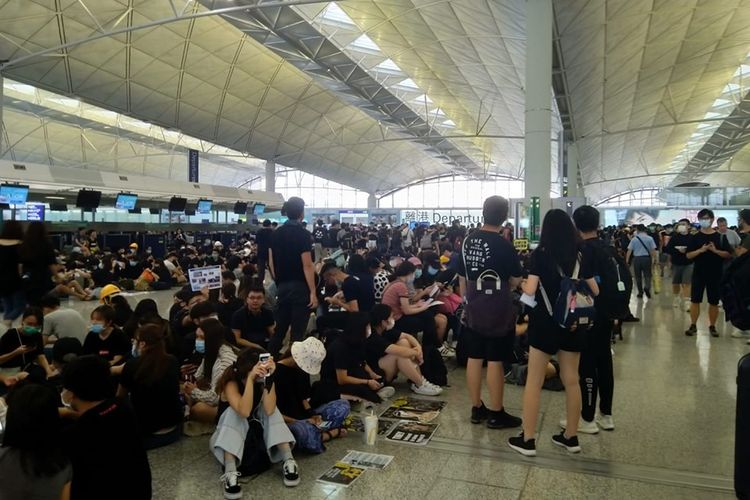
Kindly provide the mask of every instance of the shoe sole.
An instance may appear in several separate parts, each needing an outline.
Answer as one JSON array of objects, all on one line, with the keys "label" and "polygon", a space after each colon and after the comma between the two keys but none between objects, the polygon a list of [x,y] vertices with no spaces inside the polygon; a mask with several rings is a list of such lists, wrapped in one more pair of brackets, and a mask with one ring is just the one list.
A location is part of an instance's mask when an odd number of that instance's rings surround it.
[{"label": "shoe sole", "polygon": [[606,427],[599,424],[598,424],[601,429],[601,430],[609,432],[616,430],[614,426],[610,427]]},{"label": "shoe sole", "polygon": [[571,447],[559,442],[555,440],[552,440],[553,444],[558,445],[556,446],[566,449],[568,452],[573,453],[580,453],[581,449],[580,445],[575,447]]},{"label": "shoe sole", "polygon": [[536,454],[536,450],[528,450],[514,445],[510,443],[507,443],[510,448],[524,456],[529,457],[535,457],[537,453]]},{"label": "shoe sole", "polygon": [[493,430],[508,429],[517,428],[521,426],[523,422],[519,422],[518,424],[511,425],[503,424],[498,425],[488,423],[487,421],[486,426],[486,427]]},{"label": "shoe sole", "polygon": [[300,482],[300,478],[299,478],[295,480],[287,480],[285,477],[283,481],[283,482],[286,487],[294,487],[298,486]]},{"label": "shoe sole", "polygon": [[[596,430],[590,429],[580,428],[576,431],[579,433],[590,435],[595,435],[599,433],[599,427],[596,428]],[[566,426],[562,425],[562,423],[559,423],[559,425],[560,429],[565,430],[567,429]]]},{"label": "shoe sole", "polygon": [[224,499],[227,500],[238,500],[242,498],[243,496],[242,491],[241,491],[237,493],[230,493],[224,492]]}]

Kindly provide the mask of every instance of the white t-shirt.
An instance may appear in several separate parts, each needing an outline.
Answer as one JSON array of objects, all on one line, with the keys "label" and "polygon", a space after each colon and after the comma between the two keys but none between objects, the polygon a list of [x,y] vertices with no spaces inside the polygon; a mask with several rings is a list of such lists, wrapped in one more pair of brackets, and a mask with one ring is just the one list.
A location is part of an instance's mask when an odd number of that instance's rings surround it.
[{"label": "white t-shirt", "polygon": [[61,338],[72,337],[76,338],[83,344],[89,330],[89,326],[82,316],[76,310],[60,308],[44,316],[43,335],[48,336],[53,335],[59,339]]},{"label": "white t-shirt", "polygon": [[735,231],[731,229],[727,229],[726,233],[721,234],[721,238],[725,238],[730,247],[733,249],[741,244],[741,239]]}]

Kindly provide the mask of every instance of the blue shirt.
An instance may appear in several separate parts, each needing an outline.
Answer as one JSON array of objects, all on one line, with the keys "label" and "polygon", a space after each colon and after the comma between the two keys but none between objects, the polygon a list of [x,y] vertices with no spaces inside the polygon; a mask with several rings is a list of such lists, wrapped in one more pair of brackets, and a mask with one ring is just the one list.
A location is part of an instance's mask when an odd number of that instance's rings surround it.
[{"label": "blue shirt", "polygon": [[646,233],[638,232],[628,245],[628,250],[632,251],[632,255],[636,257],[650,256],[652,251],[656,250],[656,245],[653,239]]}]

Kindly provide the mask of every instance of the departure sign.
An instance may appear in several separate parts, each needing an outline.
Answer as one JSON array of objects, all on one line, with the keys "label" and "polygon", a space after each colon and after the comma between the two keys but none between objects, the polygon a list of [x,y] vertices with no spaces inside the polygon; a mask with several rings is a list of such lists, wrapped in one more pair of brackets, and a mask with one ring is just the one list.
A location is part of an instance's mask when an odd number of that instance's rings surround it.
[{"label": "departure sign", "polygon": [[45,221],[45,204],[26,204],[27,214],[27,221]]}]

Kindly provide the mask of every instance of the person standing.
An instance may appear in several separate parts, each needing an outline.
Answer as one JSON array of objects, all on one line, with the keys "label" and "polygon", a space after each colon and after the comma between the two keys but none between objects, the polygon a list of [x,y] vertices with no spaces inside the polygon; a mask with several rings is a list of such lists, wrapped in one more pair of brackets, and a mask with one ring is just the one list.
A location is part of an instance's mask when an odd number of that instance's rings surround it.
[{"label": "person standing", "polygon": [[[488,331],[479,331],[466,326],[462,329],[462,336],[465,336],[468,359],[466,369],[467,384],[472,402],[470,420],[474,425],[486,420],[488,428],[497,429],[518,427],[521,423],[521,419],[507,413],[503,406],[504,386],[503,362],[511,359],[515,337],[513,329],[515,324],[515,311],[510,309],[514,307],[510,301],[505,311],[491,311],[498,316],[512,317],[514,321],[507,321],[509,331],[501,336],[497,336]],[[523,273],[518,256],[511,243],[500,235],[501,225],[507,218],[509,207],[508,200],[499,196],[491,196],[484,201],[483,210],[484,225],[463,240],[462,255],[458,271],[461,294],[467,301],[467,282],[475,282],[489,271],[496,274],[502,282],[501,286],[508,286],[508,293],[519,285]],[[490,402],[489,408],[481,400],[482,370],[485,360],[487,364],[487,372],[486,376]]]},{"label": "person standing", "polygon": [[626,261],[629,262],[632,255],[633,257],[633,268],[638,292],[637,297],[642,298],[644,294],[649,298],[651,298],[650,290],[652,277],[652,267],[657,258],[656,249],[656,245],[653,238],[647,233],[644,225],[640,224],[636,227],[636,233],[629,243],[627,249]]},{"label": "person standing", "polygon": [[263,221],[263,227],[257,232],[256,237],[257,255],[258,275],[261,280],[265,280],[265,275],[269,259],[269,252],[273,231],[271,228],[271,221],[267,219]]},{"label": "person standing", "polygon": [[312,239],[310,233],[302,228],[301,222],[303,218],[305,204],[301,198],[292,197],[283,204],[282,214],[288,217],[287,222],[273,234],[269,256],[270,271],[277,286],[277,296],[275,316],[276,320],[275,333],[270,340],[269,351],[274,357],[278,356],[288,329],[291,327],[291,342],[303,340],[310,312],[318,307],[318,301],[315,286],[315,276],[312,252]]},{"label": "person standing", "polygon": [[323,220],[318,220],[315,227],[312,232],[313,236],[315,259],[315,263],[320,262],[323,258],[323,245],[327,238],[327,231],[324,225]]},{"label": "person standing", "polygon": [[20,248],[21,261],[23,266],[23,278],[27,304],[34,306],[39,306],[42,297],[54,288],[52,277],[57,273],[59,266],[55,256],[54,249],[43,222],[35,221],[29,224],[22,244]]},{"label": "person standing", "polygon": [[697,214],[701,228],[692,238],[687,249],[687,258],[694,263],[692,282],[690,314],[691,320],[691,326],[685,332],[685,336],[694,336],[697,332],[697,321],[700,315],[700,307],[705,293],[709,306],[709,332],[712,337],[719,337],[715,326],[718,318],[722,271],[725,259],[731,258],[730,248],[726,239],[721,237],[721,234],[712,227],[714,220],[714,213],[709,209],[703,209]]},{"label": "person standing", "polygon": [[688,233],[690,222],[686,219],[681,219],[675,227],[675,230],[668,243],[665,249],[665,253],[669,254],[671,258],[672,278],[672,289],[674,296],[673,307],[684,309],[683,299],[689,302],[693,270],[693,262],[686,257],[687,249],[692,237]]},{"label": "person standing", "polygon": [[741,241],[740,245],[736,248],[735,252],[738,257],[750,250],[750,209],[743,209],[738,213],[739,236]]},{"label": "person standing", "polygon": [[0,236],[0,297],[3,307],[3,322],[9,329],[15,320],[19,318],[24,311],[26,298],[24,294],[20,270],[20,249],[23,238],[23,230],[19,222],[12,220],[4,222]]}]

